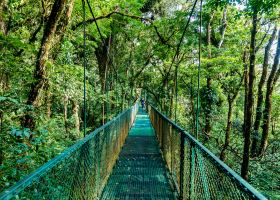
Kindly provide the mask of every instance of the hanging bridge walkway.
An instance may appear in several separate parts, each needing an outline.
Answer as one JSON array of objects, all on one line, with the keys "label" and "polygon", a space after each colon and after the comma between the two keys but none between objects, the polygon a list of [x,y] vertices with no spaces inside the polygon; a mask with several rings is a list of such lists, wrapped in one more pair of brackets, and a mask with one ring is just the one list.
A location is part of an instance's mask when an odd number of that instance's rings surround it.
[{"label": "hanging bridge walkway", "polygon": [[99,199],[114,200],[139,199],[143,200],[154,199],[224,199],[267,199],[225,164],[221,161],[193,137],[162,114],[155,108],[149,105],[147,111],[138,108],[137,104],[122,113],[106,124],[85,137],[56,157],[48,162],[7,190],[0,194],[0,200],[13,199]]},{"label": "hanging bridge walkway", "polygon": [[147,114],[141,109],[138,113],[134,124],[130,131],[125,143],[120,153],[119,158],[114,168],[102,195],[102,199],[155,199],[175,199],[175,190],[172,186],[171,179],[168,178],[168,171],[162,157],[156,138],[155,134]]}]

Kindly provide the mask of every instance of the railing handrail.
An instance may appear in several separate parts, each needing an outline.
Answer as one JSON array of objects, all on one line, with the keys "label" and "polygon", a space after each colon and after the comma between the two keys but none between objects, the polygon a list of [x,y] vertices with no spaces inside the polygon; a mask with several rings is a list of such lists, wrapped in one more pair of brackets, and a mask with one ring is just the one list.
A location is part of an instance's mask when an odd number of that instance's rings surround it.
[{"label": "railing handrail", "polygon": [[258,191],[250,184],[239,175],[227,165],[223,162],[209,150],[204,146],[196,139],[185,130],[175,123],[175,122],[168,118],[163,114],[156,108],[153,105],[149,104],[156,112],[171,124],[174,128],[183,133],[184,133],[187,138],[211,159],[216,163],[219,168],[227,172],[227,173],[231,179],[238,182],[241,189],[246,192],[250,193],[253,198],[263,200],[267,200],[267,198]]},{"label": "railing handrail", "polygon": [[50,170],[55,166],[59,164],[62,161],[68,158],[71,154],[77,150],[87,142],[95,137],[98,133],[106,128],[119,118],[121,117],[131,110],[134,106],[131,106],[131,107],[127,109],[102,126],[96,129],[85,137],[81,139],[58,155],[44,164],[40,167],[38,168],[30,174],[26,176],[22,179],[9,188],[0,193],[0,200],[4,199],[2,200],[8,199],[15,195],[19,193],[27,187],[34,181],[35,181]]}]

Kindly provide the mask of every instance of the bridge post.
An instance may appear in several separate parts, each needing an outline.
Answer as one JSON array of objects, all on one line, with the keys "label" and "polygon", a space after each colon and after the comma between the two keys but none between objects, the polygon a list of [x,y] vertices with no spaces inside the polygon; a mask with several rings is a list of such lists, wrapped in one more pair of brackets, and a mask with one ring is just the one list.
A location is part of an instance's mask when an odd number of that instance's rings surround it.
[{"label": "bridge post", "polygon": [[185,164],[184,166],[185,158],[185,135],[184,133],[180,131],[180,187],[179,185],[180,191],[179,198],[180,200],[184,200],[185,199],[184,194],[184,173],[185,175],[184,170],[185,170],[184,168]]},{"label": "bridge post", "polygon": [[191,152],[190,161],[190,182],[189,195],[189,199],[193,199],[194,191],[194,184],[195,180],[194,182],[195,165],[196,160],[195,149],[195,145],[194,147],[193,143],[190,143]]}]

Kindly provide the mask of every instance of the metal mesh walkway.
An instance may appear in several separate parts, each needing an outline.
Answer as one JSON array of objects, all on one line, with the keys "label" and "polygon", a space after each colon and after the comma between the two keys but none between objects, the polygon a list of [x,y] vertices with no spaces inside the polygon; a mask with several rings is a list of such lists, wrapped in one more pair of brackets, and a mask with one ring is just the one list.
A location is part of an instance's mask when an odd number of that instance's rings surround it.
[{"label": "metal mesh walkway", "polygon": [[138,113],[134,124],[126,140],[117,162],[108,181],[106,186],[103,191],[101,199],[111,200],[116,199],[176,199],[175,194],[175,190],[172,184],[166,167],[161,155],[156,137],[148,116],[141,108]]}]

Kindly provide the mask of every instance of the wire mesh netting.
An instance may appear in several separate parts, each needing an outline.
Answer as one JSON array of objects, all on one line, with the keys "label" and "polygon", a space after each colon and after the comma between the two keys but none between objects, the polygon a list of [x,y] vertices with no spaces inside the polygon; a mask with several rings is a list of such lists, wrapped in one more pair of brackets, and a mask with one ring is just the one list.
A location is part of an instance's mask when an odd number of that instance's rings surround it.
[{"label": "wire mesh netting", "polygon": [[152,124],[155,130],[165,160],[180,195],[180,199],[222,199],[226,200],[237,199],[267,199],[219,159],[194,138],[158,111],[153,106],[149,105],[148,110]]},{"label": "wire mesh netting", "polygon": [[127,137],[129,130],[133,123],[138,109],[137,105],[135,105],[81,140],[6,191],[0,194],[0,199],[101,199],[175,199],[178,193],[180,199],[267,199],[215,156],[193,137],[163,115],[153,107],[149,105],[148,110],[152,124],[155,130],[155,134],[145,113],[140,112],[137,121]]},{"label": "wire mesh netting", "polygon": [[136,105],[125,111],[109,122],[96,130],[75,144],[28,176],[9,189],[0,194],[0,199],[24,199],[99,199],[100,196],[114,165],[136,115],[138,108],[137,103]]}]

